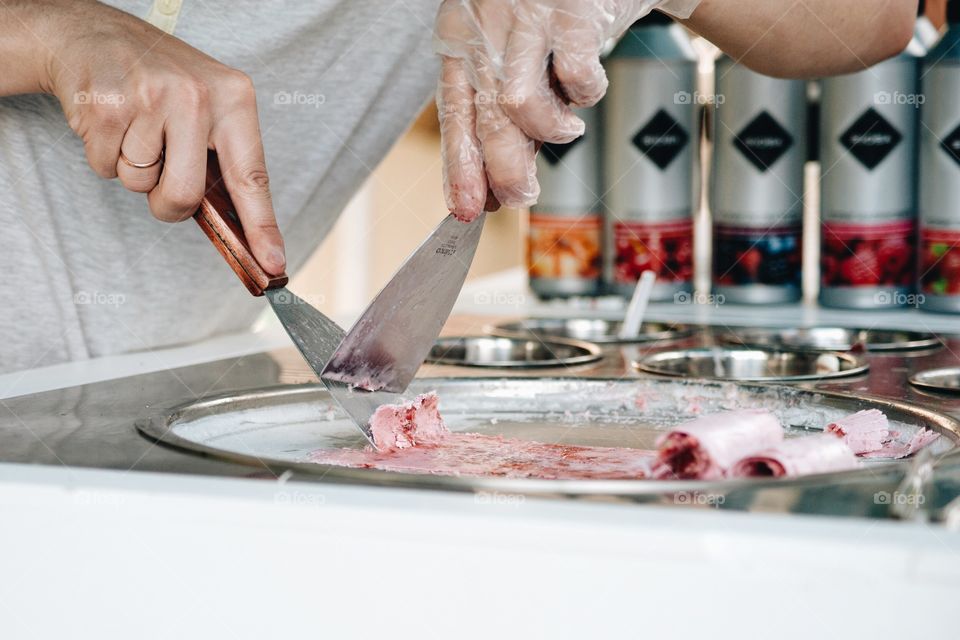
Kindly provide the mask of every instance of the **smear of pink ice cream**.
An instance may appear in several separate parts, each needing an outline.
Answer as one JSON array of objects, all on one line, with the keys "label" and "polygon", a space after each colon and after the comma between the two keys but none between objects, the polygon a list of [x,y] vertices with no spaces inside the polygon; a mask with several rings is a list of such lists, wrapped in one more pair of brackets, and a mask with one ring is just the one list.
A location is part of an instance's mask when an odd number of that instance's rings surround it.
[{"label": "smear of pink ice cream", "polygon": [[908,442],[898,440],[900,433],[889,430],[889,420],[880,410],[872,409],[857,412],[827,425],[825,431],[841,438],[857,454],[865,458],[886,458],[899,459],[913,454],[937,439],[940,435],[926,428],[917,431]]},{"label": "smear of pink ice cream", "polygon": [[379,451],[396,451],[422,445],[438,444],[450,433],[439,414],[439,399],[434,391],[417,397],[412,402],[380,406],[371,417],[370,426],[375,445]]},{"label": "smear of pink ice cream", "polygon": [[398,472],[464,476],[487,476],[552,479],[638,479],[647,477],[656,452],[629,448],[596,447],[541,443],[488,435],[450,432],[439,413],[439,400],[434,392],[417,397],[413,402],[379,407],[371,420],[371,429],[378,449],[320,449],[309,454],[308,459],[314,463],[360,468],[367,468]]},{"label": "smear of pink ice cream", "polygon": [[839,437],[857,454],[861,454],[881,449],[884,442],[890,440],[891,436],[888,419],[882,412],[876,409],[861,411],[837,420],[827,425],[825,431]]}]

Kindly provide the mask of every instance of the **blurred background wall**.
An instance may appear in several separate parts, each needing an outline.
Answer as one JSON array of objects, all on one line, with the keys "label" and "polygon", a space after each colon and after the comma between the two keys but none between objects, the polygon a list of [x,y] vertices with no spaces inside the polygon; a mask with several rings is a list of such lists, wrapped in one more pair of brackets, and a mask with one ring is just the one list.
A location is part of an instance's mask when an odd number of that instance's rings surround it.
[{"label": "blurred background wall", "polygon": [[[291,285],[293,290],[318,302],[323,311],[333,314],[354,312],[363,308],[389,279],[407,256],[420,244],[447,213],[442,191],[439,130],[435,106],[429,106],[379,165],[339,219],[334,229],[301,271],[296,274]],[[469,278],[484,275],[519,265],[523,262],[522,243],[525,234],[520,211],[505,208],[488,218]]]}]

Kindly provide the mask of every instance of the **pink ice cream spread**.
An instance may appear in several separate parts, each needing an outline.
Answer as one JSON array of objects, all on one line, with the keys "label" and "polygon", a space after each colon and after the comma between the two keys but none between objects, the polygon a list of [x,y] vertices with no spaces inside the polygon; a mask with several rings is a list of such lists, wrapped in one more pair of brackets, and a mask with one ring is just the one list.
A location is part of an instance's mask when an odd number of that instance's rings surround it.
[{"label": "pink ice cream spread", "polygon": [[673,428],[657,440],[658,454],[653,472],[655,477],[663,479],[695,479],[712,480],[726,477],[730,469],[741,459],[754,453],[774,447],[783,440],[783,429],[775,415],[765,410],[744,409],[722,412],[703,416]]},{"label": "pink ice cream spread", "polygon": [[787,439],[770,449],[745,457],[734,465],[730,472],[731,477],[772,477],[795,476],[846,470],[855,468],[860,464],[850,447],[842,440],[829,433],[810,436]]},{"label": "pink ice cream spread", "polygon": [[860,464],[856,456],[898,458],[911,455],[940,436],[926,429],[918,431],[908,442],[899,441],[882,412],[873,410],[859,412],[829,424],[822,434],[784,439],[784,430],[774,413],[757,409],[732,410],[702,416],[666,431],[657,442],[657,452],[630,448],[550,444],[483,434],[450,432],[440,415],[438,395],[430,392],[405,403],[379,406],[370,421],[376,449],[323,449],[312,452],[307,459],[314,463],[398,472],[461,476],[483,476],[550,479],[687,479],[712,480],[735,477],[781,477],[854,469]]},{"label": "pink ice cream spread", "polygon": [[840,437],[855,453],[860,454],[881,449],[885,441],[890,439],[889,423],[887,418],[880,410],[873,409],[869,410],[863,410],[835,421],[827,425],[825,431]]},{"label": "pink ice cream spread", "polygon": [[487,476],[552,479],[640,479],[648,476],[654,452],[638,449],[549,444],[488,435],[450,432],[439,413],[439,402],[435,393],[427,393],[407,403],[379,407],[370,421],[376,448],[317,450],[308,455],[311,462],[357,468],[369,468],[397,472],[465,476]]},{"label": "pink ice cream spread", "polygon": [[370,425],[374,442],[378,450],[382,452],[396,451],[422,445],[435,445],[440,443],[449,433],[439,412],[439,400],[436,393],[430,392],[419,396],[409,403],[386,405],[380,406],[371,417]]},{"label": "pink ice cream spread", "polygon": [[[897,459],[906,457],[911,455],[922,449],[938,439],[940,435],[928,429],[924,429],[917,432],[906,442],[894,439],[885,442],[881,449],[864,453],[861,457],[868,458],[877,458],[879,457]],[[893,432],[894,438],[899,437],[899,434]]]},{"label": "pink ice cream spread", "polygon": [[899,441],[900,433],[890,430],[887,417],[880,410],[872,409],[858,412],[837,420],[826,427],[827,432],[839,437],[857,454],[869,459],[880,457],[897,459],[911,455],[936,440],[940,435],[928,429],[922,429],[913,435],[908,442]]}]

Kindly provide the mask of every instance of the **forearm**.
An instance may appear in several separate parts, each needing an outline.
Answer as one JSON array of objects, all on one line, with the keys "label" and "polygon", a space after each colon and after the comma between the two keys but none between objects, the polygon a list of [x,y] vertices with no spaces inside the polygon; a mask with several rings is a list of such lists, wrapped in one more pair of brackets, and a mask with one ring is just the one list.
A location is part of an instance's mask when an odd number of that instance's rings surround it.
[{"label": "forearm", "polygon": [[867,67],[902,51],[911,37],[917,6],[917,0],[704,0],[684,24],[709,40],[733,57],[756,71],[777,77],[808,77],[853,72]]},{"label": "forearm", "polygon": [[58,14],[63,11],[63,3],[57,0],[0,0],[0,96],[44,92],[50,92],[50,64],[53,58],[56,30],[51,28]]}]

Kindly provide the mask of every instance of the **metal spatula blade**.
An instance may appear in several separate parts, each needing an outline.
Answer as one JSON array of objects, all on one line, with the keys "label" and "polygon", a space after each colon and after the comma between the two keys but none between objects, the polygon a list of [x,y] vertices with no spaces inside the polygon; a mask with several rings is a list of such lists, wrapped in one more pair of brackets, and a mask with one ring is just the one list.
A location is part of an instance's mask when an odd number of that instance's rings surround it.
[{"label": "metal spatula blade", "polygon": [[485,220],[483,215],[469,223],[464,223],[449,215],[406,261],[354,325],[323,370],[322,377],[371,391],[383,390],[395,393],[404,392],[434,343],[458,296],[472,262]]},{"label": "metal spatula blade", "polygon": [[487,215],[482,214],[472,222],[464,223],[449,215],[406,261],[350,330],[323,370],[321,377],[331,393],[362,428],[368,431],[369,418],[378,405],[398,400],[396,395],[404,392],[425,359],[455,303],[472,262]]},{"label": "metal spatula blade", "polygon": [[319,377],[324,367],[346,335],[342,328],[325,315],[284,287],[265,291],[265,295],[284,328],[310,367]]},{"label": "metal spatula blade", "polygon": [[[261,267],[252,253],[230,197],[225,187],[216,154],[212,150],[208,154],[206,192],[200,207],[194,216],[195,220],[235,273],[253,295],[266,297],[284,328],[313,371],[320,377],[323,368],[345,336],[344,330],[325,315],[285,288],[288,278],[285,274],[271,275]],[[363,432],[369,438],[370,434],[368,429]]]}]

